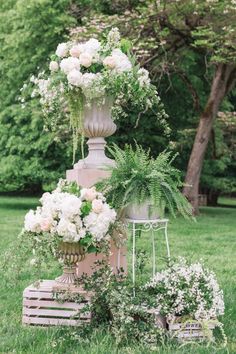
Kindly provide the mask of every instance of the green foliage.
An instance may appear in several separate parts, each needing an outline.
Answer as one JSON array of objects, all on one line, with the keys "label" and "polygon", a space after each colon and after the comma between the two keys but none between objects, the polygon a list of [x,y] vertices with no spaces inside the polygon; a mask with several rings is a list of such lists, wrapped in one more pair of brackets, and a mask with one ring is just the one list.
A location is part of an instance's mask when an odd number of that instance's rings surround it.
[{"label": "green foliage", "polygon": [[192,210],[190,205],[179,190],[182,186],[180,175],[180,171],[171,166],[175,156],[172,157],[172,153],[165,151],[159,154],[157,158],[152,158],[149,151],[147,152],[140,146],[136,144],[135,150],[131,145],[126,145],[124,150],[120,149],[117,145],[113,145],[109,150],[117,165],[110,168],[111,176],[97,185],[106,194],[112,205],[119,209],[121,209],[134,202],[140,204],[149,199],[156,208],[166,206],[174,217],[176,211],[180,212],[186,218],[192,214]]},{"label": "green foliage", "polygon": [[94,273],[89,277],[84,275],[77,282],[83,282],[85,290],[92,292],[90,310],[92,313],[92,328],[103,325],[108,327],[115,338],[117,345],[123,347],[127,345],[138,343],[146,347],[151,346],[154,348],[164,340],[165,334],[163,329],[159,329],[154,325],[155,321],[153,316],[149,314],[143,305],[145,301],[145,290],[141,287],[136,287],[136,297],[133,296],[133,287],[129,280],[124,276],[122,272],[117,275],[115,275],[109,265],[105,262],[97,262]]},{"label": "green foliage", "polygon": [[66,0],[55,1],[51,0],[18,0],[7,2],[1,0],[0,23],[0,31],[1,59],[0,74],[3,79],[0,83],[0,152],[2,157],[0,165],[0,191],[6,191],[27,190],[32,193],[45,189],[50,189],[52,182],[60,176],[70,164],[67,157],[72,152],[61,143],[64,138],[56,144],[55,133],[46,133],[43,129],[42,115],[37,100],[33,100],[24,110],[20,107],[26,103],[20,104],[17,100],[22,86],[27,79],[45,65],[45,59],[55,48],[58,42],[63,40],[67,32],[67,28],[75,22],[67,11],[70,1]]}]

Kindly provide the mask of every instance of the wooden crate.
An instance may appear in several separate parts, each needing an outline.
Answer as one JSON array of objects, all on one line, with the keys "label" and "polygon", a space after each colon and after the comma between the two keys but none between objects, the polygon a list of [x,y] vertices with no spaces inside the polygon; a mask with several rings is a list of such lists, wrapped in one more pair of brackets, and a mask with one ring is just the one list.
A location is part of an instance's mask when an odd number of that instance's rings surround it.
[{"label": "wooden crate", "polygon": [[[90,295],[81,289],[75,288],[68,288],[60,289],[55,281],[49,280],[44,280],[38,284],[40,286],[31,285],[24,290],[23,295],[23,315],[22,320],[23,324],[27,325],[50,326],[56,326],[60,325],[65,326],[80,326],[90,322],[91,317],[91,313],[82,311],[85,306],[89,304],[90,300]],[[80,294],[84,299],[82,302],[78,303],[74,301],[72,296],[77,294]],[[70,293],[70,300],[60,301],[55,295],[55,291],[60,291],[59,297],[66,298]]]},{"label": "wooden crate", "polygon": [[213,338],[213,330],[216,326],[216,325],[215,321],[210,321],[205,325],[207,326],[205,329],[204,323],[200,321],[199,322],[195,321],[191,322],[193,321],[180,322],[178,320],[171,322],[167,322],[168,326],[168,329],[174,337],[178,339],[180,342],[187,341],[195,341],[208,340]]}]

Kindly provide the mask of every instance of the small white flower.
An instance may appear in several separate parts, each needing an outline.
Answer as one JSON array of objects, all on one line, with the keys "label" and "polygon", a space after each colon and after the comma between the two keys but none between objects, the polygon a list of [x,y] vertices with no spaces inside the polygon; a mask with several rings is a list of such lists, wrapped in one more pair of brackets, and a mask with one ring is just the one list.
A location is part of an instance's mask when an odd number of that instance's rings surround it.
[{"label": "small white flower", "polygon": [[30,265],[33,266],[37,264],[37,260],[33,258],[33,259],[30,260]]}]

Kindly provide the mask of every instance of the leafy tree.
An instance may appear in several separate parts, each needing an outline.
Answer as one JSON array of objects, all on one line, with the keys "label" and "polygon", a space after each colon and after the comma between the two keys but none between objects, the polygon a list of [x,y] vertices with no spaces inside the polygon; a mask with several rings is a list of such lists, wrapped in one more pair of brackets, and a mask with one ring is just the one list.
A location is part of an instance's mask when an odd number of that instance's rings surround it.
[{"label": "leafy tree", "polygon": [[68,11],[70,0],[22,0],[8,1],[0,0],[0,41],[1,51],[0,58],[1,62],[0,67],[1,78],[0,87],[0,150],[1,157],[0,168],[0,191],[28,190],[34,193],[42,188],[42,183],[50,184],[53,179],[62,173],[71,161],[68,157],[69,151],[65,144],[56,144],[53,134],[43,132],[43,121],[41,111],[37,99],[31,102],[23,109],[24,103],[17,100],[20,90],[26,80],[44,66],[49,55],[56,47],[58,43],[64,39],[68,32],[67,28],[75,23],[73,18]]},{"label": "leafy tree", "polygon": [[[234,0],[226,0],[222,1],[214,0],[204,0],[194,1],[182,0],[174,1],[160,0],[155,2],[146,0],[142,5],[136,4],[122,15],[113,15],[109,20],[104,16],[100,16],[95,24],[96,30],[104,27],[104,22],[108,27],[110,22],[115,23],[136,43],[136,51],[142,62],[152,69],[153,80],[161,75],[179,75],[186,84],[193,97],[194,102],[201,112],[194,142],[187,169],[184,192],[198,213],[198,188],[204,159],[214,122],[221,104],[234,87],[236,79],[236,64],[235,59],[236,49],[235,38],[236,24],[235,19],[236,5]],[[197,65],[201,65],[205,72],[201,77],[203,85],[207,85],[208,93],[202,108],[199,104],[200,101],[196,83],[191,81],[186,64],[186,57],[193,60],[197,59]]]}]

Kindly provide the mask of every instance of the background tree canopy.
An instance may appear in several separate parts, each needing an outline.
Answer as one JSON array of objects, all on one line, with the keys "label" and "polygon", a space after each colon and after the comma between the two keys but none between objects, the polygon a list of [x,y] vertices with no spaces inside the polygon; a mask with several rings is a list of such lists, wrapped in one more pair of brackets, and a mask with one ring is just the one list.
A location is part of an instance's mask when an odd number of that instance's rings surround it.
[{"label": "background tree canopy", "polygon": [[[0,0],[0,71],[1,75],[0,90],[0,191],[18,191],[39,192],[43,189],[50,189],[59,176],[64,176],[65,170],[72,165],[72,153],[70,136],[67,132],[60,134],[45,131],[41,109],[37,98],[25,102],[19,102],[20,89],[31,77],[48,64],[48,59],[58,44],[70,36],[77,38],[94,35],[100,36],[112,26],[117,26],[125,36],[133,42],[135,52],[139,61],[150,70],[152,80],[157,86],[169,118],[169,122],[172,132],[169,138],[164,135],[159,125],[151,115],[141,117],[138,127],[133,126],[139,112],[127,112],[129,117],[119,122],[119,129],[115,136],[109,138],[121,146],[135,139],[146,148],[150,147],[152,154],[156,155],[165,148],[169,147],[180,152],[176,162],[185,175],[198,123],[208,101],[217,68],[221,65],[234,65],[235,42],[233,17],[236,13],[233,2],[227,0],[220,2],[220,6],[216,6],[217,1],[198,1],[196,6],[193,1],[165,1],[117,0],[113,1],[101,0],[26,0]],[[201,178],[201,191],[208,194],[209,201],[214,203],[218,193],[236,191],[235,152],[235,144],[232,131],[235,132],[235,114],[221,115],[216,121],[213,116]],[[217,102],[221,112],[234,112],[236,108],[236,90],[230,90]],[[81,33],[80,28],[86,29]]]}]

